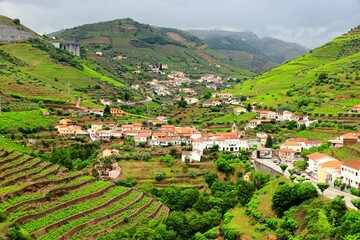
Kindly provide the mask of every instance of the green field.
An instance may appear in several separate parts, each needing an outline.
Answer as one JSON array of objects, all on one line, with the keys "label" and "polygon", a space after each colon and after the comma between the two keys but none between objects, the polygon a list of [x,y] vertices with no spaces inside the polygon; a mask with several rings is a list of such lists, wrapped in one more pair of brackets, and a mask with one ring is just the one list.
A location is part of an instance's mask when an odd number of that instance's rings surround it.
[{"label": "green field", "polygon": [[[25,236],[40,239],[56,239],[62,237],[75,239],[79,237],[74,229],[80,225],[84,226],[81,234],[89,237],[106,227],[111,228],[115,223],[123,227],[129,227],[134,223],[140,223],[150,216],[157,217],[161,211],[168,212],[167,208],[157,201],[141,192],[120,186],[116,186],[110,181],[97,181],[92,177],[80,172],[68,172],[50,164],[37,159],[33,159],[28,155],[17,152],[7,154],[4,150],[17,149],[21,151],[21,147],[17,148],[13,142],[0,138],[0,144],[5,149],[0,151],[0,183],[1,187],[0,194],[1,199],[0,210],[5,217],[0,224],[0,237],[4,238],[6,233],[20,231]],[[121,222],[128,217],[132,220],[128,222]],[[30,187],[32,191],[25,191]],[[36,163],[36,167],[32,167]]]},{"label": "green field", "polygon": [[11,112],[2,112],[0,119],[0,131],[3,132],[14,131],[24,129],[26,132],[27,130],[32,131],[43,129],[48,129],[50,125],[55,123],[54,119],[49,118],[43,116],[41,110],[31,110],[33,111]]},{"label": "green field", "polygon": [[[339,113],[344,113],[351,110],[353,106],[360,103],[360,79],[359,75],[360,61],[359,63],[360,54],[352,44],[358,45],[359,39],[359,33],[355,34],[345,34],[314,50],[285,64],[272,69],[232,88],[223,90],[223,92],[230,92],[236,95],[245,95],[252,94],[257,95],[249,100],[251,102],[257,102],[269,107],[269,106],[281,109],[287,109],[299,112],[304,112],[312,114],[316,113],[335,116]],[[324,77],[320,78],[321,74],[328,74]]]}]

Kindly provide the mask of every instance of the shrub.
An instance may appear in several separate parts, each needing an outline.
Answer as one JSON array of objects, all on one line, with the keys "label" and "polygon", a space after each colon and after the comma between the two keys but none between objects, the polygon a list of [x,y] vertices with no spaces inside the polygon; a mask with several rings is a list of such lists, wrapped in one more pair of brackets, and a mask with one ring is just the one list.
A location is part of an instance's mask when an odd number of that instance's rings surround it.
[{"label": "shrub", "polygon": [[353,187],[351,189],[351,194],[352,194],[356,196],[360,197],[360,190]]},{"label": "shrub", "polygon": [[166,174],[163,172],[156,172],[155,176],[155,180],[157,181],[161,181],[161,180],[165,179]]},{"label": "shrub", "polygon": [[2,209],[1,211],[0,209],[0,222],[3,222],[6,218],[7,214],[6,210]]}]

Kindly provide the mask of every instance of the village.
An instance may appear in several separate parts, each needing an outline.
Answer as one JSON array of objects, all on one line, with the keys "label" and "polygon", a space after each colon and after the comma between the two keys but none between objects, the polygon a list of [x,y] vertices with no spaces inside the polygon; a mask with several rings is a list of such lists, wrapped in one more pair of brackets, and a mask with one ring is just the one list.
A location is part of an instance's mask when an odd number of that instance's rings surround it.
[{"label": "village", "polygon": [[[88,129],[83,129],[70,119],[61,119],[56,127],[58,135],[71,137],[86,136],[91,141],[104,143],[121,142],[125,139],[133,139],[134,147],[141,148],[164,147],[175,147],[177,151],[181,152],[181,159],[182,163],[201,162],[205,149],[213,149],[230,152],[236,154],[243,150],[250,152],[251,159],[267,159],[277,164],[293,164],[297,161],[303,161],[302,151],[323,145],[326,140],[315,140],[304,138],[289,138],[275,148],[267,147],[268,138],[272,136],[264,132],[257,132],[255,138],[248,134],[262,124],[274,124],[291,121],[295,122],[297,128],[308,127],[316,121],[307,116],[299,116],[289,111],[275,111],[259,110],[255,108],[256,118],[246,123],[241,131],[234,121],[229,132],[206,132],[193,126],[176,126],[168,123],[168,117],[162,116],[142,122],[131,122],[123,124],[115,122],[93,121]],[[306,156],[308,160],[308,166],[303,173],[308,178],[320,182],[326,182],[335,187],[339,181],[347,186],[360,188],[359,174],[360,168],[360,160],[351,162],[342,162],[334,158],[321,153],[316,152]],[[350,132],[333,139],[328,139],[330,146],[336,148],[360,143],[360,130],[358,133]],[[107,169],[102,167],[103,163],[99,161],[100,176],[116,179],[121,175],[121,168],[114,160]],[[107,158],[120,153],[117,149],[104,148],[100,159]],[[127,114],[118,108],[110,108],[111,117],[122,117]],[[103,116],[104,109],[90,109],[89,113]],[[214,96],[228,98],[226,94]]]}]

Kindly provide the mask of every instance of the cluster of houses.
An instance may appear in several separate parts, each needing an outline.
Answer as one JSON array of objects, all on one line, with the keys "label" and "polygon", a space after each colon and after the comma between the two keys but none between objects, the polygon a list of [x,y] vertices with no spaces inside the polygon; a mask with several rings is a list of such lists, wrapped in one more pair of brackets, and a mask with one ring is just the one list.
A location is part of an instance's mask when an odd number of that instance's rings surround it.
[{"label": "cluster of houses", "polygon": [[257,115],[258,119],[254,119],[250,121],[246,124],[245,129],[254,129],[258,126],[262,124],[270,123],[273,121],[279,122],[284,121],[295,121],[297,125],[297,127],[301,127],[299,126],[304,125],[308,127],[317,120],[312,120],[307,116],[302,116],[296,115],[293,113],[289,111],[283,111],[281,110],[277,111],[259,110],[261,111],[257,111]]},{"label": "cluster of houses", "polygon": [[249,143],[247,139],[243,139],[244,131],[239,131],[237,127],[234,122],[231,132],[222,132],[202,134],[200,132],[191,136],[192,151],[184,151],[182,154],[182,161],[185,162],[200,161],[205,149],[212,148],[216,146],[219,151],[223,151],[238,152],[242,149],[249,149]]},{"label": "cluster of houses", "polygon": [[196,91],[190,88],[186,87],[181,86],[188,86],[192,83],[198,84],[204,82],[206,83],[206,87],[210,89],[215,90],[220,87],[224,87],[225,82],[221,77],[212,75],[205,75],[199,79],[191,80],[185,73],[181,72],[172,72],[166,76],[169,79],[163,80],[154,79],[146,84],[156,95],[163,96],[171,96],[175,94],[179,91],[188,94],[192,96],[199,95]]},{"label": "cluster of houses", "polygon": [[355,161],[343,162],[336,159],[325,154],[320,153],[316,152],[307,156],[309,165],[307,171],[311,176],[319,182],[326,182],[333,186],[334,186],[334,182],[338,179],[343,183],[348,186],[356,188],[356,189],[360,189],[360,159]]}]

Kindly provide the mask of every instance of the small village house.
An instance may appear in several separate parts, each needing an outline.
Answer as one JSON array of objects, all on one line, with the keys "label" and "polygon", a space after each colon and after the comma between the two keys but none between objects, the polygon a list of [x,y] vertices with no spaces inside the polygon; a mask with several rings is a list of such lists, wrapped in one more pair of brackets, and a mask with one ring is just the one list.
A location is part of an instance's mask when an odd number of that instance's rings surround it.
[{"label": "small village house", "polygon": [[341,165],[341,175],[343,178],[343,183],[352,187],[357,188],[355,189],[360,189],[360,160],[356,160],[358,161],[344,162]]}]

